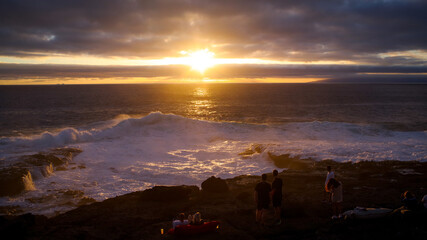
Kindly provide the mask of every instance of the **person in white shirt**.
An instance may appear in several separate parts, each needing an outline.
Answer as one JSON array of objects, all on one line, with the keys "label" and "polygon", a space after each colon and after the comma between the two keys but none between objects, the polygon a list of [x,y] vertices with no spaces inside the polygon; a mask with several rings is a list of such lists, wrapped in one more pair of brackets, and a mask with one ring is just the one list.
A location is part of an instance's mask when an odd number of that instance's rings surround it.
[{"label": "person in white shirt", "polygon": [[189,222],[186,218],[184,221],[185,216],[184,213],[181,213],[178,215],[178,219],[173,221],[172,223],[173,227],[174,230],[177,227],[175,226],[184,225],[188,225],[189,223]]},{"label": "person in white shirt", "polygon": [[324,186],[325,184],[325,188],[328,182],[330,180],[328,179],[335,178],[335,175],[333,171],[332,170],[331,166],[327,166],[327,172],[328,170],[325,182]]},{"label": "person in white shirt", "polygon": [[[333,171],[332,170],[331,166],[327,166],[327,172],[328,170],[326,178],[324,185],[324,188],[327,195],[327,200],[328,198],[327,202],[331,202],[331,193],[327,187],[327,182],[328,184],[329,179],[334,178],[335,178],[335,175]],[[324,200],[325,202],[327,201],[325,200]]]},{"label": "person in white shirt", "polygon": [[421,202],[423,205],[426,211],[427,209],[427,194],[425,195],[424,195],[421,201]]}]

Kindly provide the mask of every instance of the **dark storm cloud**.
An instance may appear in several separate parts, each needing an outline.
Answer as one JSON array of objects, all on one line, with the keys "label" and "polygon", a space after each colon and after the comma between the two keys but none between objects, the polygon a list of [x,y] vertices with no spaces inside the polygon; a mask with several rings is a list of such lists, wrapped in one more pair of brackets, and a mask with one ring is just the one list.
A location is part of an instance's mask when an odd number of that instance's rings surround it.
[{"label": "dark storm cloud", "polygon": [[40,78],[46,79],[63,78],[131,78],[142,77],[146,78],[155,77],[180,77],[189,70],[189,66],[137,66],[139,67],[131,66],[94,66],[72,65],[60,65],[38,64],[0,64],[0,80],[36,79]]},{"label": "dark storm cloud", "polygon": [[314,60],[348,60],[394,64],[426,64],[416,59],[404,56],[399,59],[386,59],[377,57],[376,53],[413,50],[427,50],[427,1],[391,1],[358,0],[352,1],[337,0],[321,1],[252,1],[248,0],[234,1],[183,0],[142,1],[134,0],[43,0],[2,0],[0,4],[0,55],[17,56],[24,56],[35,53],[48,55],[52,53],[89,54],[104,56],[140,57],[155,58],[176,55],[180,50],[208,47],[217,53],[217,57],[250,57],[305,61]]}]

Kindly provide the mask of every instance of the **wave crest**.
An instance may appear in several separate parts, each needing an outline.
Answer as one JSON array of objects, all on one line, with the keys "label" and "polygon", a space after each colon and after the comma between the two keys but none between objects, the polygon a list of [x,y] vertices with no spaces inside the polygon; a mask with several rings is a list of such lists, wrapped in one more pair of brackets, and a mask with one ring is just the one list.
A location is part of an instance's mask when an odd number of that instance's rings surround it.
[{"label": "wave crest", "polygon": [[89,129],[67,128],[55,133],[48,132],[38,135],[26,137],[4,138],[0,140],[0,155],[10,153],[11,149],[16,152],[20,149],[28,151],[41,151],[45,149],[89,142],[108,141],[117,141],[119,145],[122,138],[144,138],[144,141],[151,141],[159,137],[167,144],[172,145],[179,142],[191,145],[198,142],[208,144],[218,141],[250,141],[254,143],[275,144],[282,145],[278,151],[319,159],[332,159],[340,161],[361,159],[382,160],[425,160],[426,151],[425,144],[426,132],[404,132],[392,131],[376,125],[330,122],[310,122],[288,123],[281,125],[260,125],[224,122],[212,122],[192,119],[172,114],[165,114],[158,112],[154,112],[142,117],[133,117],[122,115],[117,118],[99,124]]}]

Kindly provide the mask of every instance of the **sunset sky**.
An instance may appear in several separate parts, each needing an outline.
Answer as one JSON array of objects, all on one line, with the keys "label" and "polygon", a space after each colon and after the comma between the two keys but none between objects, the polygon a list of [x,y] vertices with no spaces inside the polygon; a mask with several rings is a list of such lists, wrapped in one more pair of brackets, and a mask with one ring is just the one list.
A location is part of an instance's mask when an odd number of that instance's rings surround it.
[{"label": "sunset sky", "polygon": [[308,82],[321,80],[353,82],[361,80],[366,82],[387,81],[411,82],[416,81],[427,82],[427,1],[406,0],[400,1],[389,0],[269,1],[259,1],[243,0],[239,1],[177,0],[148,1],[136,0],[1,0],[0,5],[0,84],[56,84],[137,83],[214,82]]}]

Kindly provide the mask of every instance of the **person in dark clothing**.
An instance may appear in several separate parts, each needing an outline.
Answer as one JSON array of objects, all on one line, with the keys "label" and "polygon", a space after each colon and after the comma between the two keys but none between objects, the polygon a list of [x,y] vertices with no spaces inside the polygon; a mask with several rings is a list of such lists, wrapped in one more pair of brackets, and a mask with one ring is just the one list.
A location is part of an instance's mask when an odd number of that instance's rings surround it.
[{"label": "person in dark clothing", "polygon": [[402,194],[402,202],[404,206],[405,209],[410,210],[418,210],[418,203],[415,197],[410,191],[407,191]]},{"label": "person in dark clothing", "polygon": [[281,214],[282,194],[282,189],[283,183],[282,179],[278,177],[278,172],[279,171],[275,170],[273,172],[274,181],[273,179],[272,185],[272,189],[271,194],[273,206],[275,213],[275,218],[277,221],[277,225],[280,225],[281,223]]},{"label": "person in dark clothing", "polygon": [[401,201],[403,205],[399,208],[395,209],[392,214],[392,215],[396,216],[401,215],[405,215],[409,213],[416,212],[419,210],[418,202],[414,195],[409,191],[405,191],[405,192],[401,194]]},{"label": "person in dark clothing", "polygon": [[338,181],[334,178],[330,178],[327,183],[326,188],[331,194],[331,198],[333,214],[332,219],[342,218],[342,210],[343,194],[343,190],[342,183]]},{"label": "person in dark clothing", "polygon": [[259,223],[264,224],[264,216],[265,211],[269,208],[270,198],[269,193],[270,195],[271,188],[270,184],[266,182],[267,178],[267,174],[262,174],[262,182],[258,183],[255,188],[255,195],[254,193],[255,201],[257,206],[256,211],[256,221]]}]

